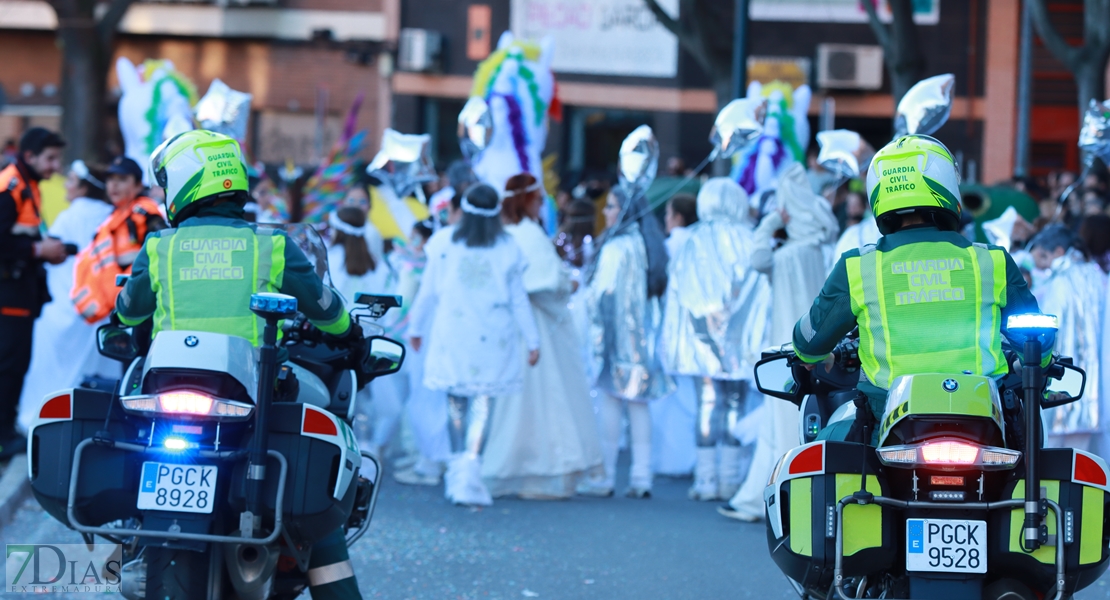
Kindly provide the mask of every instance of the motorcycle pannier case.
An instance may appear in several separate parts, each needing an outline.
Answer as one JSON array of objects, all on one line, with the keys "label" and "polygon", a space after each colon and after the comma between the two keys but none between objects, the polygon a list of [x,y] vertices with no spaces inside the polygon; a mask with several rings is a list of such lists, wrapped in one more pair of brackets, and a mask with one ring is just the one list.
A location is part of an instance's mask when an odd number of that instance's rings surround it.
[{"label": "motorcycle pannier case", "polygon": [[[93,437],[104,429],[113,397],[111,392],[79,388],[57,392],[48,396],[41,405],[29,433],[30,446],[27,458],[32,490],[36,499],[51,516],[64,523],[68,522],[66,507],[75,450],[80,442]],[[93,444],[84,450],[75,501],[75,514],[82,524],[97,525],[137,515],[136,502],[137,478],[141,470],[142,455]],[[107,424],[108,434],[117,439],[134,440],[139,438],[139,432],[125,421],[122,409],[116,405]]]},{"label": "motorcycle pannier case", "polygon": [[[327,411],[308,404],[281,402],[272,405],[268,413],[269,426],[268,448],[282,454],[288,463],[288,473],[282,512],[286,528],[297,542],[312,543],[328,535],[345,523],[354,505],[361,457],[353,432],[344,422]],[[267,465],[266,483],[262,496],[268,511],[273,514],[277,492],[277,476],[279,465],[272,458]],[[238,510],[245,506],[246,460],[236,465],[231,481],[240,483],[231,489],[232,503]]]},{"label": "motorcycle pannier case", "polygon": [[[1107,485],[1110,470],[1102,459],[1090,453],[1070,448],[1041,449],[1038,465],[1042,478],[1040,487],[1049,499],[1059,504],[1064,512],[1064,526],[1060,528],[1053,510],[1049,509],[1044,519],[1052,545],[1043,546],[1031,554],[1021,548],[1021,533],[1024,517],[1023,510],[995,511],[991,518],[990,572],[1001,574],[1021,574],[1026,578],[1035,573],[1043,591],[1055,587],[1055,543],[1064,542],[1065,551],[1067,594],[1096,581],[1107,569],[1109,555],[1110,530],[1107,526],[1107,503],[1110,499],[1110,489]],[[1020,467],[1007,483],[1001,495],[1001,499],[1024,499],[1025,483]]]},{"label": "motorcycle pannier case", "polygon": [[[827,441],[818,441],[794,449],[787,453],[775,468],[764,494],[768,521],[768,543],[773,560],[787,576],[808,588],[827,588],[832,583],[835,560],[836,506],[838,501],[861,490],[861,468],[866,468],[867,491],[876,496],[887,492],[887,486],[878,473],[880,466],[873,449],[861,444]],[[891,525],[897,516],[889,509],[875,505],[863,506],[852,504],[844,508],[844,568],[847,576],[860,576],[889,569],[896,554]]]}]

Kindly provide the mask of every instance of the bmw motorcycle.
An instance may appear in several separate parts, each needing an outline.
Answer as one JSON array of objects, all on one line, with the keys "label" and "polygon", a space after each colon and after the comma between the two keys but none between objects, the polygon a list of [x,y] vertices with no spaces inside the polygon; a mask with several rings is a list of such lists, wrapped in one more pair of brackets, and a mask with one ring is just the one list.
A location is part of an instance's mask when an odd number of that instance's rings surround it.
[{"label": "bmw motorcycle", "polygon": [[[803,599],[907,598],[914,599],[1062,600],[1093,583],[1106,571],[1110,554],[1108,465],[1101,457],[1075,448],[1045,448],[1041,411],[1081,399],[1086,377],[1068,358],[1056,357],[1049,367],[1021,363],[1019,356],[1040,357],[1043,340],[1055,334],[1056,318],[1045,315],[1017,315],[1008,320],[1008,344],[1006,356],[1011,371],[999,380],[957,372],[921,374],[897,378],[888,393],[884,414],[873,418],[866,399],[854,389],[860,378],[858,356],[851,341],[842,342],[828,364],[807,371],[790,346],[766,351],[756,367],[757,386],[763,393],[798,404],[801,412],[801,445],[785,454],[774,469],[765,492],[767,544],[773,559]],[[829,439],[830,428],[841,428],[836,437]]]},{"label": "bmw motorcycle", "polygon": [[[34,496],[49,515],[78,532],[91,544],[95,535],[123,547],[122,594],[130,600],[147,598],[193,600],[294,598],[306,588],[308,564],[314,544],[342,527],[349,547],[367,531],[378,497],[381,467],[376,457],[359,449],[351,426],[357,390],[371,379],[399,371],[404,358],[404,346],[383,336],[374,321],[401,302],[396,296],[356,295],[351,317],[365,330],[367,347],[357,349],[308,325],[298,314],[295,297],[263,293],[252,295],[250,309],[265,321],[262,347],[255,348],[247,339],[207,332],[164,331],[155,336],[109,324],[97,331],[100,352],[127,365],[116,390],[69,389],[50,394],[44,399],[28,436],[29,475]],[[281,227],[302,248],[325,283],[329,283],[326,250],[317,233],[305,225]]]}]

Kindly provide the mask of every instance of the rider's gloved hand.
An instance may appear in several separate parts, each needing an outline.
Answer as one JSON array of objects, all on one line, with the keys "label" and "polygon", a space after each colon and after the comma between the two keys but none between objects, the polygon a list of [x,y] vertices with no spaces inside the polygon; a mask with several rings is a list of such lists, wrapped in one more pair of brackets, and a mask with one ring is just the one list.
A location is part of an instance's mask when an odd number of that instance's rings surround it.
[{"label": "rider's gloved hand", "polygon": [[369,351],[369,342],[365,337],[361,326],[356,322],[352,322],[350,327],[343,335],[338,338],[339,342],[347,347],[351,350],[351,362],[354,366],[358,379],[358,383],[360,388],[369,381],[365,374],[369,371],[368,359]]}]

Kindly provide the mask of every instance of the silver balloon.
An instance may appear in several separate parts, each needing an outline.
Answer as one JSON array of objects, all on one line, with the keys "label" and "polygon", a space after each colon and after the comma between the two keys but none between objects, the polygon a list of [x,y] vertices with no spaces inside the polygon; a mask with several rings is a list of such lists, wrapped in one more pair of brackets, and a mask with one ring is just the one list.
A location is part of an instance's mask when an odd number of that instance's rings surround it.
[{"label": "silver balloon", "polygon": [[740,98],[732,101],[718,113],[709,139],[718,153],[718,158],[728,158],[752,143],[762,134],[767,111],[767,100],[763,98]]},{"label": "silver balloon", "polygon": [[426,134],[418,135],[403,134],[391,129],[386,129],[383,135],[381,148],[367,168],[367,173],[392,187],[399,199],[410,195],[419,184],[436,179],[436,173],[430,157],[430,136]]},{"label": "silver balloon", "polygon": [[656,177],[659,157],[659,146],[651,128],[646,125],[641,125],[628,135],[622,143],[619,153],[619,176],[620,184],[629,195],[633,196],[645,192]]},{"label": "silver balloon", "polygon": [[474,160],[485,150],[492,136],[493,122],[487,102],[482,97],[472,97],[467,101],[458,117],[458,135],[462,153],[467,159]]},{"label": "silver balloon", "polygon": [[1100,104],[1092,98],[1084,117],[1079,139],[1079,148],[1087,153],[1087,161],[1097,156],[1105,165],[1110,165],[1110,99]]},{"label": "silver balloon", "polygon": [[895,125],[896,137],[908,134],[919,134],[928,135],[936,131],[948,120],[951,111],[955,77],[951,74],[945,74],[924,79],[910,88],[899,102],[895,117]]},{"label": "silver balloon", "polygon": [[860,174],[860,153],[862,149],[861,138],[857,132],[842,129],[840,130],[823,131],[816,134],[820,149],[817,159],[818,164],[823,168],[838,177],[844,179],[857,178]]},{"label": "silver balloon", "polygon": [[194,114],[202,129],[213,131],[224,134],[241,141],[246,139],[247,129],[249,120],[252,95],[234,90],[217,78],[211,84],[207,92],[198,102],[194,108]]}]

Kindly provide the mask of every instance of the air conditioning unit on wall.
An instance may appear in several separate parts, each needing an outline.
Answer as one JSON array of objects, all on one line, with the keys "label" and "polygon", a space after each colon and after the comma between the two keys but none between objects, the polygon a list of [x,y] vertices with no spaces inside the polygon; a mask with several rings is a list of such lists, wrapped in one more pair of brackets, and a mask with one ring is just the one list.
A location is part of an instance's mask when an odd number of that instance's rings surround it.
[{"label": "air conditioning unit on wall", "polygon": [[878,46],[835,44],[819,44],[817,51],[817,83],[820,88],[875,90],[882,88],[884,66],[882,48]]},{"label": "air conditioning unit on wall", "polygon": [[401,30],[398,51],[398,68],[403,71],[418,72],[440,71],[443,45],[443,37],[439,32],[423,29],[406,28]]}]

